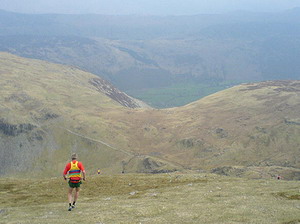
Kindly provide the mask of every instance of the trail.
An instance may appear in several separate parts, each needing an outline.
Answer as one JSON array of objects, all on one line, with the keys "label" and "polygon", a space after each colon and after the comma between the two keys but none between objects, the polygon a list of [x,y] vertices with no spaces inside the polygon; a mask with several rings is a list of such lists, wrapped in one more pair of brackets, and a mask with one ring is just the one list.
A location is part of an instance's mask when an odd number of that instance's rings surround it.
[{"label": "trail", "polygon": [[72,134],[85,139],[102,144],[116,151],[122,152],[123,153],[129,156],[132,156],[127,163],[132,159],[135,157],[141,157],[146,156],[160,160],[173,165],[179,167],[183,168],[185,170],[184,166],[183,165],[176,162],[167,160],[168,159],[153,156],[145,155],[140,155],[135,153],[129,152],[125,150],[117,148],[103,141],[96,139],[91,138],[78,133],[72,131],[66,128],[61,128]]},{"label": "trail", "polygon": [[122,152],[127,155],[132,156],[136,156],[136,154],[129,152],[125,150],[116,148],[117,147],[112,146],[105,142],[100,140],[95,139],[79,134],[72,131],[68,129],[64,128],[63,129],[74,135],[84,138],[88,140],[102,144],[116,151],[118,151]]}]

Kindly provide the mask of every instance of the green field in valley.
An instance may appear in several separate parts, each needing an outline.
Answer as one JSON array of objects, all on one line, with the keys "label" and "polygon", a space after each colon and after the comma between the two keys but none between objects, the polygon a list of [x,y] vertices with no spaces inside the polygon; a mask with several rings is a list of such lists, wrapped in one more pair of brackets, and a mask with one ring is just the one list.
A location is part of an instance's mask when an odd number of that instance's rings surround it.
[{"label": "green field in valley", "polygon": [[159,88],[153,88],[137,90],[131,90],[126,92],[133,97],[143,101],[149,105],[155,108],[168,108],[182,106],[192,102],[200,99],[204,97],[217,92],[231,87],[240,83],[241,82],[206,82],[202,83],[196,82],[185,82],[174,84],[170,86]]}]

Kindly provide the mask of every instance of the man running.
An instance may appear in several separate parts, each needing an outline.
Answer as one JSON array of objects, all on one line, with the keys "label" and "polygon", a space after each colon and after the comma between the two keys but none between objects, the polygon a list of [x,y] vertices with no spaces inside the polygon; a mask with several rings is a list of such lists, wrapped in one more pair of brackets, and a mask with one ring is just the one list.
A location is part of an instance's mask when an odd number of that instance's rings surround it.
[{"label": "man running", "polygon": [[[82,182],[81,183],[81,179],[85,180],[86,173],[83,165],[81,162],[77,161],[77,157],[78,157],[76,153],[73,153],[71,157],[72,161],[66,165],[63,174],[64,179],[67,180],[67,174],[68,172],[69,180],[68,199],[69,203],[69,207],[68,211],[70,211],[74,208],[79,195],[80,186]],[[74,199],[73,201],[72,194],[73,190],[75,187],[75,192]],[[83,177],[84,178],[81,178],[81,173]]]}]

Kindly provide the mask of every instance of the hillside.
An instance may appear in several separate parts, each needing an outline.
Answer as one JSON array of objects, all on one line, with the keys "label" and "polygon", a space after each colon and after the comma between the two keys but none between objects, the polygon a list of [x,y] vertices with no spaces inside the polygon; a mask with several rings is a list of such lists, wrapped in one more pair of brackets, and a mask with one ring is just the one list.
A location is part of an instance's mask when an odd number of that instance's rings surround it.
[{"label": "hillside", "polygon": [[284,173],[286,177],[299,179],[299,169],[300,164],[298,158],[300,141],[299,136],[300,128],[299,123],[300,119],[299,115],[300,107],[299,101],[300,81],[270,81],[258,83],[240,85],[217,93],[190,104],[182,107],[157,111],[148,111],[140,121],[144,131],[136,138],[147,140],[143,152],[150,152],[163,158],[177,162],[186,167],[206,170],[211,169],[215,172],[230,175],[260,177],[271,174]]},{"label": "hillside", "polygon": [[[140,107],[141,103],[121,92],[107,82],[94,75],[77,69],[36,60],[30,60],[1,52],[0,57],[1,90],[0,107],[0,142],[1,174],[16,173],[25,171],[39,172],[44,171],[52,174],[60,172],[72,151],[76,151],[84,157],[90,158],[90,169],[97,169],[98,165],[105,170],[105,166],[110,170],[122,170],[122,160],[133,156],[129,153],[115,148],[100,140],[108,140],[114,144],[116,138],[118,142],[126,142],[126,124],[120,119],[114,122],[110,118],[111,114],[119,111],[120,117],[128,112],[129,108],[135,108]],[[92,140],[96,136],[98,140]],[[52,168],[54,161],[56,165]]]},{"label": "hillside", "polygon": [[[63,37],[57,36],[0,36],[0,49],[23,57],[34,58],[74,66],[102,77],[108,80],[120,89],[135,97],[145,101],[155,107],[160,108],[180,106],[238,83],[246,81],[292,79],[299,79],[299,64],[296,60],[299,56],[298,39],[285,34],[279,37],[270,35],[266,37],[260,37],[254,41],[242,39],[236,37],[216,38],[206,36],[199,38],[180,39],[130,40],[132,41],[119,40],[97,39],[82,37],[67,36]],[[191,86],[200,90],[189,91]]]},{"label": "hillside", "polygon": [[[148,108],[137,108],[136,102],[131,98],[122,99],[126,96],[96,76],[74,68],[35,60],[22,58],[1,52],[0,63],[1,73],[0,124],[0,142],[1,175],[20,175],[28,171],[35,175],[47,174],[51,176],[60,174],[72,151],[76,151],[85,163],[88,171],[94,174],[99,167],[105,173],[135,172],[156,173],[190,169],[236,176],[245,176],[253,178],[269,178],[281,174],[287,179],[300,179],[299,142],[300,81],[273,81],[240,85],[217,93],[182,107],[160,110]],[[113,89],[120,94],[110,94]]]},{"label": "hillside", "polygon": [[[247,161],[252,160],[251,165],[262,166],[270,166],[295,167],[299,168],[299,162],[295,157],[299,152],[299,114],[296,112],[299,111],[299,81],[273,81],[254,84],[246,84],[224,91],[193,104],[189,105],[180,112],[186,114],[188,109],[192,114],[192,117],[201,115],[205,117],[204,122],[195,122],[195,127],[212,127],[202,131],[205,140],[214,146],[209,150],[212,156],[222,157],[215,160],[215,164],[227,163],[226,166],[234,160],[236,165],[250,165]],[[188,133],[195,135],[195,130]],[[213,152],[215,147],[218,148],[217,152]],[[204,133],[205,131],[210,132],[207,136]],[[221,139],[221,141],[216,141],[216,139]],[[205,147],[201,150],[205,151]],[[201,109],[205,107],[205,110]]]},{"label": "hillside", "polygon": [[[300,69],[297,59],[300,55],[299,43],[300,31],[298,9],[277,13],[260,13],[240,12],[218,15],[172,16],[161,17],[157,16],[115,16],[93,15],[37,15],[23,14],[0,11],[0,50],[26,57],[74,66],[105,78],[121,90],[134,97],[146,102],[156,108],[164,108],[184,105],[198,99],[238,83],[269,80],[299,79]],[[201,91],[189,91],[192,84],[193,88],[204,89]]]}]

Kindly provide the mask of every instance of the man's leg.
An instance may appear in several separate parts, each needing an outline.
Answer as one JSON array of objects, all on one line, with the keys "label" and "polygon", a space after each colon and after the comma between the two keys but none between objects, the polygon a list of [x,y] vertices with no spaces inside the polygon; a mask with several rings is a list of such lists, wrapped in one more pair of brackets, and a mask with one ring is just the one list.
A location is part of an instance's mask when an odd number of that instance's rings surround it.
[{"label": "man's leg", "polygon": [[68,195],[69,207],[68,211],[71,211],[72,209],[72,194],[73,188],[69,187],[68,191]]},{"label": "man's leg", "polygon": [[74,189],[77,190],[75,192],[73,204],[75,207],[75,204],[79,196],[79,194],[80,188],[78,187]]},{"label": "man's leg", "polygon": [[72,194],[73,188],[70,187],[68,190],[68,200],[71,205],[72,202]]}]

